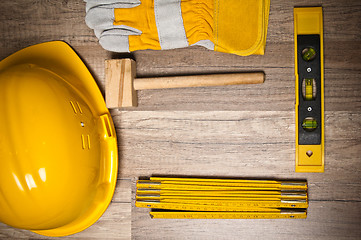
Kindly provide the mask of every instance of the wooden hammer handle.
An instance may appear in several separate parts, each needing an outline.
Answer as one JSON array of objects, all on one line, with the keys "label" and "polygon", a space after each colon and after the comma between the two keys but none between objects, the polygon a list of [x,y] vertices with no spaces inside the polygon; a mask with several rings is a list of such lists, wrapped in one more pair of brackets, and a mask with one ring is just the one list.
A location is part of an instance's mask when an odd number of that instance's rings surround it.
[{"label": "wooden hammer handle", "polygon": [[133,84],[134,90],[155,89],[181,88],[190,87],[196,87],[219,86],[231,85],[246,84],[256,84],[264,82],[264,72],[255,72],[253,73],[237,73],[217,74],[203,75],[181,76],[165,77],[143,78],[135,78]]}]

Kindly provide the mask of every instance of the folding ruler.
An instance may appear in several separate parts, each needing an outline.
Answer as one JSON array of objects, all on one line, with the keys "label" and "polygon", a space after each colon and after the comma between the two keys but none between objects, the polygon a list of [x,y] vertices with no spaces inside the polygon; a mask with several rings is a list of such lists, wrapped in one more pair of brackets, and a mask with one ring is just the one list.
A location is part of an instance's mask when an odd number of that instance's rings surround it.
[{"label": "folding ruler", "polygon": [[152,218],[162,218],[183,219],[293,219],[306,218],[306,210],[295,211],[281,210],[278,212],[169,212],[155,211],[151,211],[150,214]]},{"label": "folding ruler", "polygon": [[198,219],[202,218],[223,219],[251,219],[270,218],[274,219],[281,218],[306,218],[307,214],[308,201],[307,192],[307,182],[303,181],[250,180],[244,179],[213,179],[191,178],[175,178],[151,177],[150,180],[138,180],[137,184],[136,199],[135,206],[154,209],[150,212],[151,218],[177,218]]},{"label": "folding ruler", "polygon": [[295,108],[296,114],[296,164],[295,168],[296,172],[324,172],[324,88],[323,29],[322,7],[308,7],[304,8],[294,8],[294,35],[296,90],[296,104]]}]

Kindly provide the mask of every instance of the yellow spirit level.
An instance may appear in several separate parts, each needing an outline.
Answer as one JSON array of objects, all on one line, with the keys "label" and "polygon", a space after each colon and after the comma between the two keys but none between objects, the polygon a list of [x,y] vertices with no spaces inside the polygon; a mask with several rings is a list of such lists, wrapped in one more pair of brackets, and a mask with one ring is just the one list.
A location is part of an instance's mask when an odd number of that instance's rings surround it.
[{"label": "yellow spirit level", "polygon": [[296,94],[296,104],[295,108],[296,114],[296,164],[295,168],[296,172],[324,172],[324,88],[323,43],[323,26],[322,7],[307,7],[303,8],[294,8],[294,28],[295,58]]}]

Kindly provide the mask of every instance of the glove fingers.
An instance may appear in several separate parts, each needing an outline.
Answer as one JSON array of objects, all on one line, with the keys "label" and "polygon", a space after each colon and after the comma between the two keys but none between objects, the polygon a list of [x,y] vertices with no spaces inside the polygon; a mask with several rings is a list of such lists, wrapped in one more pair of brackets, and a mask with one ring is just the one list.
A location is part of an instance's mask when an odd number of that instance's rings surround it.
[{"label": "glove fingers", "polygon": [[127,8],[137,6],[141,3],[139,0],[83,0],[88,3],[86,3],[86,12],[87,12],[92,8],[100,6],[105,7],[107,6],[109,8]]},{"label": "glove fingers", "polygon": [[[103,33],[108,32],[107,34],[110,35],[114,34],[126,36],[135,35],[141,35],[142,33],[142,32],[136,29],[132,28],[128,26],[120,25],[122,26],[116,26],[112,28],[106,29],[94,29],[95,36],[99,39],[102,35]],[[112,30],[114,31],[111,31]],[[110,31],[112,32],[109,32]]]},{"label": "glove fingers", "polygon": [[98,32],[104,31],[104,30],[116,28],[123,29],[128,31],[128,35],[138,35],[142,32],[135,28],[130,27],[123,25],[114,25],[114,9],[111,8],[97,7],[89,10],[87,14],[86,13],[85,21],[88,26]]},{"label": "glove fingers", "polygon": [[113,28],[109,29],[97,29],[93,31],[96,32],[96,35],[98,38],[102,36],[103,35],[121,35],[125,36],[134,35],[140,35],[143,33],[137,29],[128,26],[122,25],[118,25],[120,26],[114,26]]},{"label": "glove fingers", "polygon": [[112,25],[113,25],[114,17],[114,12],[112,9],[98,7],[94,8],[93,8],[88,11],[85,17],[85,21],[88,26],[89,27],[93,29],[100,28],[107,28]]},{"label": "glove fingers", "polygon": [[109,30],[103,31],[99,38],[99,42],[101,46],[105,49],[109,51],[116,52],[129,52],[129,38],[127,35],[123,35],[123,30],[119,29],[113,29]]}]

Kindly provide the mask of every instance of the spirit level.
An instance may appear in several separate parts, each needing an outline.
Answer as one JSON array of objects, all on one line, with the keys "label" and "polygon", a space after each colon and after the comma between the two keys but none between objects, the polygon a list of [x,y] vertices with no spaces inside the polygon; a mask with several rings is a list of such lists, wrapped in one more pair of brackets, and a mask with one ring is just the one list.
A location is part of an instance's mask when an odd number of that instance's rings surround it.
[{"label": "spirit level", "polygon": [[295,108],[296,114],[296,164],[295,168],[296,172],[324,172],[324,82],[323,49],[323,26],[322,7],[308,7],[304,8],[294,8],[294,32],[295,54],[296,98],[296,104]]}]

